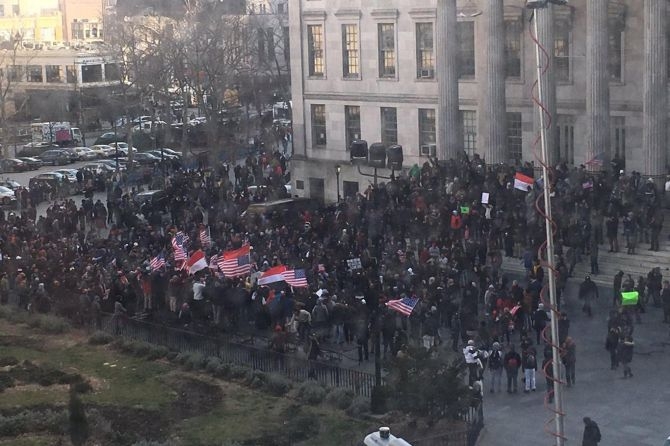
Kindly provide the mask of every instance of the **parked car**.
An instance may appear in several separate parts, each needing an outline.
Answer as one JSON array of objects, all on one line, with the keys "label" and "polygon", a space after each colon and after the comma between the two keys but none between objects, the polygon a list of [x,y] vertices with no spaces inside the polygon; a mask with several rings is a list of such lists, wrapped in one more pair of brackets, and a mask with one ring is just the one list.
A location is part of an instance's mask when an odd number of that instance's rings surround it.
[{"label": "parked car", "polygon": [[125,141],[125,137],[118,133],[110,132],[106,132],[108,133],[104,133],[95,140],[94,145],[109,145],[110,143],[121,142]]},{"label": "parked car", "polygon": [[48,150],[38,157],[43,163],[53,165],[65,165],[71,163],[71,155],[66,151],[62,149],[51,149],[53,150]]},{"label": "parked car", "polygon": [[81,167],[81,170],[88,170],[98,175],[103,174],[114,172],[116,169],[108,164],[100,162],[98,163],[94,163],[86,164]]},{"label": "parked car", "polygon": [[34,142],[24,145],[22,148],[17,154],[17,156],[22,157],[33,157],[38,156],[48,150],[60,148],[60,147],[54,144],[47,142]]},{"label": "parked car", "polygon": [[66,180],[70,183],[77,183],[77,169],[59,169],[54,171],[54,173],[58,173],[64,176]]},{"label": "parked car", "polygon": [[66,152],[68,154],[70,163],[72,163],[76,162],[80,160],[79,154],[76,152],[74,148],[70,148],[66,147],[61,149]]},{"label": "parked car", "polygon": [[27,170],[36,170],[42,167],[43,163],[41,160],[35,157],[20,157],[16,159],[20,159],[26,166]]},{"label": "parked car", "polygon": [[16,203],[16,199],[14,191],[6,187],[2,186],[0,186],[0,203],[5,206],[14,204]]},{"label": "parked car", "polygon": [[[113,156],[115,155],[116,151],[117,146],[118,148],[118,152],[123,154],[125,156],[129,155],[128,154],[128,150],[129,146],[127,143],[123,142],[119,142],[117,143],[113,143],[109,144],[115,151],[112,155]],[[137,153],[138,152],[137,148],[133,147],[132,149],[133,153]]]},{"label": "parked car", "polygon": [[145,153],[148,153],[160,159],[164,159],[163,158],[167,161],[176,160],[177,162],[180,158],[179,156],[172,154],[164,150],[162,154],[160,149],[155,149],[157,150],[151,150]]},{"label": "parked car", "polygon": [[29,189],[38,189],[44,185],[50,186],[52,190],[64,190],[67,195],[76,187],[70,184],[62,174],[54,172],[45,173],[39,174],[29,180]]},{"label": "parked car", "polygon": [[168,195],[165,191],[161,190],[153,190],[149,191],[141,192],[135,195],[134,200],[139,206],[142,211],[155,209],[160,210],[164,210],[168,203],[169,199]]},{"label": "parked car", "polygon": [[102,144],[97,145],[91,146],[91,151],[92,151],[96,154],[97,158],[105,158],[114,154],[115,150],[114,148],[108,145]]},{"label": "parked car", "polygon": [[169,148],[163,148],[162,150],[166,153],[177,156],[180,158],[183,156],[183,153],[178,151],[173,150]]},{"label": "parked car", "polygon": [[0,172],[4,173],[8,173],[21,172],[27,170],[27,167],[24,162],[18,159],[14,158],[10,158],[6,159],[0,159]]},{"label": "parked car", "polygon": [[87,161],[92,160],[98,158],[98,154],[91,149],[87,147],[75,147],[73,150],[77,153],[79,160]]},{"label": "parked car", "polygon": [[142,165],[152,165],[160,163],[161,159],[147,152],[141,152],[134,154],[134,160]]},{"label": "parked car", "polygon": [[1,180],[0,182],[0,186],[10,189],[14,191],[21,187],[22,187],[21,184],[16,181],[8,179],[6,180]]}]

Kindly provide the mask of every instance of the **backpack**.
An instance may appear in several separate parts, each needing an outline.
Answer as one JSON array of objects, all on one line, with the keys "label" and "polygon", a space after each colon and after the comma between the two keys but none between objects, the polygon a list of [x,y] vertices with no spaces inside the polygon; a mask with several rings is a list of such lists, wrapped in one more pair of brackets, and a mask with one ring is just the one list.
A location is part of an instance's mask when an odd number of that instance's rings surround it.
[{"label": "backpack", "polygon": [[493,351],[490,356],[488,362],[490,370],[496,370],[502,367],[502,356],[500,352],[498,351]]},{"label": "backpack", "polygon": [[525,367],[529,369],[535,368],[536,366],[536,360],[535,355],[531,354],[528,354],[526,357],[526,362]]}]

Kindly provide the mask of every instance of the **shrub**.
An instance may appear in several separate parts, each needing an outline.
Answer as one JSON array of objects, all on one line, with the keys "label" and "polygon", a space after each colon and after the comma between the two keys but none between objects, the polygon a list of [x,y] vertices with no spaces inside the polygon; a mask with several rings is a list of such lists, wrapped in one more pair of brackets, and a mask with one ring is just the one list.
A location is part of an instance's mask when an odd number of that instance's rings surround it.
[{"label": "shrub", "polygon": [[205,369],[208,373],[212,375],[216,375],[218,368],[222,365],[222,361],[219,358],[215,357],[208,357],[206,360],[206,364]]},{"label": "shrub", "polygon": [[11,366],[13,366],[19,363],[18,359],[14,357],[10,356],[6,357],[0,357],[0,367]]},{"label": "shrub", "polygon": [[215,376],[221,378],[226,378],[231,377],[231,365],[227,363],[222,363],[222,364],[218,366],[215,372]]},{"label": "shrub", "polygon": [[291,381],[280,375],[276,374],[266,374],[265,389],[271,394],[275,396],[283,396],[291,389],[292,385]]},{"label": "shrub", "polygon": [[144,342],[138,341],[136,341],[132,343],[132,353],[136,356],[140,357],[144,357],[148,356],[152,348],[152,345]]},{"label": "shrub", "polygon": [[155,360],[160,359],[166,356],[169,352],[169,351],[166,347],[162,346],[154,346],[152,345],[149,350],[147,357],[147,359],[151,360]]},{"label": "shrub", "polygon": [[113,341],[113,337],[109,334],[101,331],[97,331],[89,337],[89,344],[94,345],[104,345],[108,344]]},{"label": "shrub", "polygon": [[67,425],[67,416],[65,412],[59,412],[50,410],[38,411],[29,411],[27,410],[16,414],[7,416],[0,415],[0,437],[15,437],[24,433],[45,431],[56,434],[63,434],[64,430]]},{"label": "shrub", "polygon": [[237,379],[241,379],[245,377],[247,373],[248,369],[247,368],[236,365],[234,365],[234,364],[230,366],[230,375],[229,373],[230,378]]},{"label": "shrub", "polygon": [[354,398],[354,394],[351,390],[338,388],[332,390],[328,395],[327,402],[337,408],[343,410],[347,409],[352,403]]},{"label": "shrub", "polygon": [[175,358],[174,361],[179,364],[184,366],[189,359],[189,355],[185,353],[178,353]]},{"label": "shrub", "polygon": [[304,382],[298,387],[298,391],[297,395],[298,399],[305,403],[312,405],[316,405],[321,403],[325,399],[327,391],[321,385],[311,382]]},{"label": "shrub", "polygon": [[0,372],[0,393],[6,389],[14,386],[14,380],[11,375],[7,372]]},{"label": "shrub", "polygon": [[170,361],[175,361],[175,360],[179,354],[178,352],[174,351],[169,351],[166,356],[166,359]]},{"label": "shrub", "polygon": [[258,389],[262,388],[265,384],[267,377],[265,373],[259,370],[248,370],[245,375],[244,381],[249,387],[254,389]]},{"label": "shrub", "polygon": [[287,417],[287,421],[283,428],[283,432],[294,442],[298,442],[312,438],[318,435],[320,427],[319,417],[311,411],[304,411],[299,407],[294,407],[289,408],[291,415]]},{"label": "shrub", "polygon": [[370,408],[369,399],[363,397],[357,396],[359,397],[355,397],[350,405],[346,410],[346,413],[350,416],[355,417],[359,417],[369,412]]},{"label": "shrub", "polygon": [[50,334],[60,334],[68,332],[71,328],[69,322],[59,317],[51,315],[37,315],[29,318],[27,322],[30,327],[39,329]]}]

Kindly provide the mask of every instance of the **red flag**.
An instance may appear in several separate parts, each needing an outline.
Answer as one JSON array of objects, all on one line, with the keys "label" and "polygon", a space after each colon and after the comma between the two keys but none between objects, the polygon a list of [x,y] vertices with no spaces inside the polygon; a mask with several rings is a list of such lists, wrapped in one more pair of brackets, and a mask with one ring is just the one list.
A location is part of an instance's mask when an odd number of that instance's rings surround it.
[{"label": "red flag", "polygon": [[193,274],[198,271],[207,268],[208,264],[206,260],[204,252],[201,250],[196,250],[191,256],[184,264],[184,269],[188,270],[189,274]]}]

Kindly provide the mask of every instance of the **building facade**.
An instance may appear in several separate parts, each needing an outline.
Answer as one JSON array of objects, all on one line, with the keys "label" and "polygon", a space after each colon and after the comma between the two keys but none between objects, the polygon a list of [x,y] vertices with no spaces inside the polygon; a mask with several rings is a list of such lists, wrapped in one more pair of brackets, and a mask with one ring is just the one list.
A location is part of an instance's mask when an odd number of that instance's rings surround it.
[{"label": "building facade", "polygon": [[104,9],[107,4],[107,0],[59,0],[59,6],[63,19],[63,28],[64,40],[69,42],[80,41],[101,40],[104,38],[103,31],[104,25],[103,21]]},{"label": "building facade", "polygon": [[[339,164],[342,196],[365,190],[369,180],[350,165],[348,148],[352,139],[403,145],[405,167],[426,162],[429,155],[443,159],[455,157],[460,151],[481,156],[488,163],[532,161],[539,148],[534,142],[540,125],[530,92],[537,75],[536,48],[531,38],[531,13],[524,0],[427,0],[420,5],[408,0],[292,0],[290,4],[294,153],[292,174],[296,193],[333,200],[337,193],[335,166]],[[656,177],[667,171],[668,9],[665,0],[571,0],[568,6],[552,6],[538,17],[539,39],[549,58],[549,69],[542,78],[545,103],[551,122],[546,138],[552,162],[563,161],[571,165],[584,164],[595,158],[606,163],[615,157],[625,161],[626,168]],[[380,177],[391,173],[379,170]]]},{"label": "building facade", "polygon": [[8,41],[19,36],[25,42],[42,42],[63,41],[62,15],[59,9],[57,0],[38,2],[31,0],[0,0],[0,42]]}]

